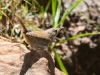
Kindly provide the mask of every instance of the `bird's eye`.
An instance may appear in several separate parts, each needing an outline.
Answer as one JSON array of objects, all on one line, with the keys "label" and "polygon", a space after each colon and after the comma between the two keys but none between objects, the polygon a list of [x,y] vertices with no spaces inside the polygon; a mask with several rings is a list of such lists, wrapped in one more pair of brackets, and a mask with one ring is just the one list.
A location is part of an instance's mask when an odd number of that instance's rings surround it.
[{"label": "bird's eye", "polygon": [[55,33],[57,33],[57,30],[54,30]]}]

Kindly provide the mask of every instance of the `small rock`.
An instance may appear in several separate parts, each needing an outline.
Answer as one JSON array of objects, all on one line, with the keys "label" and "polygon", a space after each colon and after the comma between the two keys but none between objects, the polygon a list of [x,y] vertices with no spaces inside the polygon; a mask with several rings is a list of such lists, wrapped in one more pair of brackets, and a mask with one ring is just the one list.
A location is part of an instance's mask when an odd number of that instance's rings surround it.
[{"label": "small rock", "polygon": [[80,39],[81,40],[79,37],[78,39],[77,39],[73,41],[74,45],[79,46],[81,45]]},{"label": "small rock", "polygon": [[88,44],[92,41],[87,37],[83,37],[81,40],[81,42],[85,44]]}]

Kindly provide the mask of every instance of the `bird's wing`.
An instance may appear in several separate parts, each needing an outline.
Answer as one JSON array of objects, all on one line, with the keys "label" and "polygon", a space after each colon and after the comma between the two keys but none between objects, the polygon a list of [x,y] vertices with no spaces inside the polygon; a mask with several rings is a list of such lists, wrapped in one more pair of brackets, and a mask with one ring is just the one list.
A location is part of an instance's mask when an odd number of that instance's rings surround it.
[{"label": "bird's wing", "polygon": [[49,40],[51,39],[47,38],[47,35],[42,31],[31,31],[33,32],[28,32],[25,34],[32,38],[37,38],[43,40],[41,39]]}]

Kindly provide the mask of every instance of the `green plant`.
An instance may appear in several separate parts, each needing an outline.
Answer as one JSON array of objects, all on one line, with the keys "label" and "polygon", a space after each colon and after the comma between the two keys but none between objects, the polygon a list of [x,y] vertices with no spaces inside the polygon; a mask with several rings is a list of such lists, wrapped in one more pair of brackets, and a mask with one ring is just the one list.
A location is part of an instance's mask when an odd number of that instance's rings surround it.
[{"label": "green plant", "polygon": [[40,11],[42,14],[42,18],[46,18],[47,16],[47,11],[50,5],[51,1],[52,0],[49,0],[47,4],[45,9],[42,7],[44,6],[42,6],[35,0],[34,1],[36,5],[37,5],[40,10]]},{"label": "green plant", "polygon": [[[54,18],[55,18],[53,26],[54,28],[58,28],[61,27],[61,26],[66,18],[73,10],[74,9],[82,2],[85,0],[77,0],[77,2],[76,3],[71,6],[73,7],[68,7],[70,8],[66,9],[60,21],[58,23],[58,21],[60,17],[60,13],[59,15],[60,12],[61,0],[58,0],[57,12],[56,10],[54,14],[56,14]],[[53,3],[52,6],[53,7],[54,7]],[[55,2],[55,4],[56,4],[56,3]],[[54,11],[54,10],[53,9],[53,11]],[[56,17],[57,17],[57,18],[56,19]]]},{"label": "green plant", "polygon": [[[56,0],[52,0],[52,12],[53,22],[53,26],[54,28],[58,28],[61,27],[61,26],[66,18],[72,11],[74,9],[82,2],[85,0],[77,0],[77,2],[76,3],[72,5],[73,6],[65,10],[65,12],[62,17],[60,21],[59,22],[60,14],[61,0],[58,0],[58,4],[58,6],[56,2],[57,2]],[[54,49],[54,44],[53,47],[51,45],[51,50],[53,50],[55,54],[57,60],[60,68],[66,75],[68,75],[67,71],[64,66],[60,57],[56,52]],[[68,40],[63,40],[66,41]],[[56,6],[57,6],[57,7],[56,8]]]},{"label": "green plant", "polygon": [[58,0],[58,5],[56,0],[52,0],[52,11],[53,23],[53,27],[56,28],[60,28],[58,27],[58,23],[60,16],[60,12],[61,4],[61,0]]},{"label": "green plant", "polygon": [[38,30],[40,29],[34,26],[29,24],[25,24],[25,26],[29,27],[36,31],[40,31]]},{"label": "green plant", "polygon": [[100,32],[95,32],[93,33],[86,33],[77,35],[72,37],[65,40],[60,40],[59,43],[63,43],[69,41],[74,40],[78,38],[90,36],[96,35],[100,34]]}]

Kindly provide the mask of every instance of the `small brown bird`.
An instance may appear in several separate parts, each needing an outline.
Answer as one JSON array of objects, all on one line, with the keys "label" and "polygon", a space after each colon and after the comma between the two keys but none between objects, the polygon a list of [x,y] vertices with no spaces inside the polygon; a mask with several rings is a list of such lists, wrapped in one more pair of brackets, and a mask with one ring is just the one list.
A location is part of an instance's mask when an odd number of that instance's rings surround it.
[{"label": "small brown bird", "polygon": [[19,18],[17,15],[18,20],[20,21],[21,27],[21,31],[24,38],[27,44],[29,44],[32,48],[34,50],[38,50],[36,49],[40,50],[38,49],[44,50],[49,46],[57,35],[60,29],[61,28],[52,28],[45,30],[33,31],[35,30],[29,31],[27,30],[23,23]]}]

